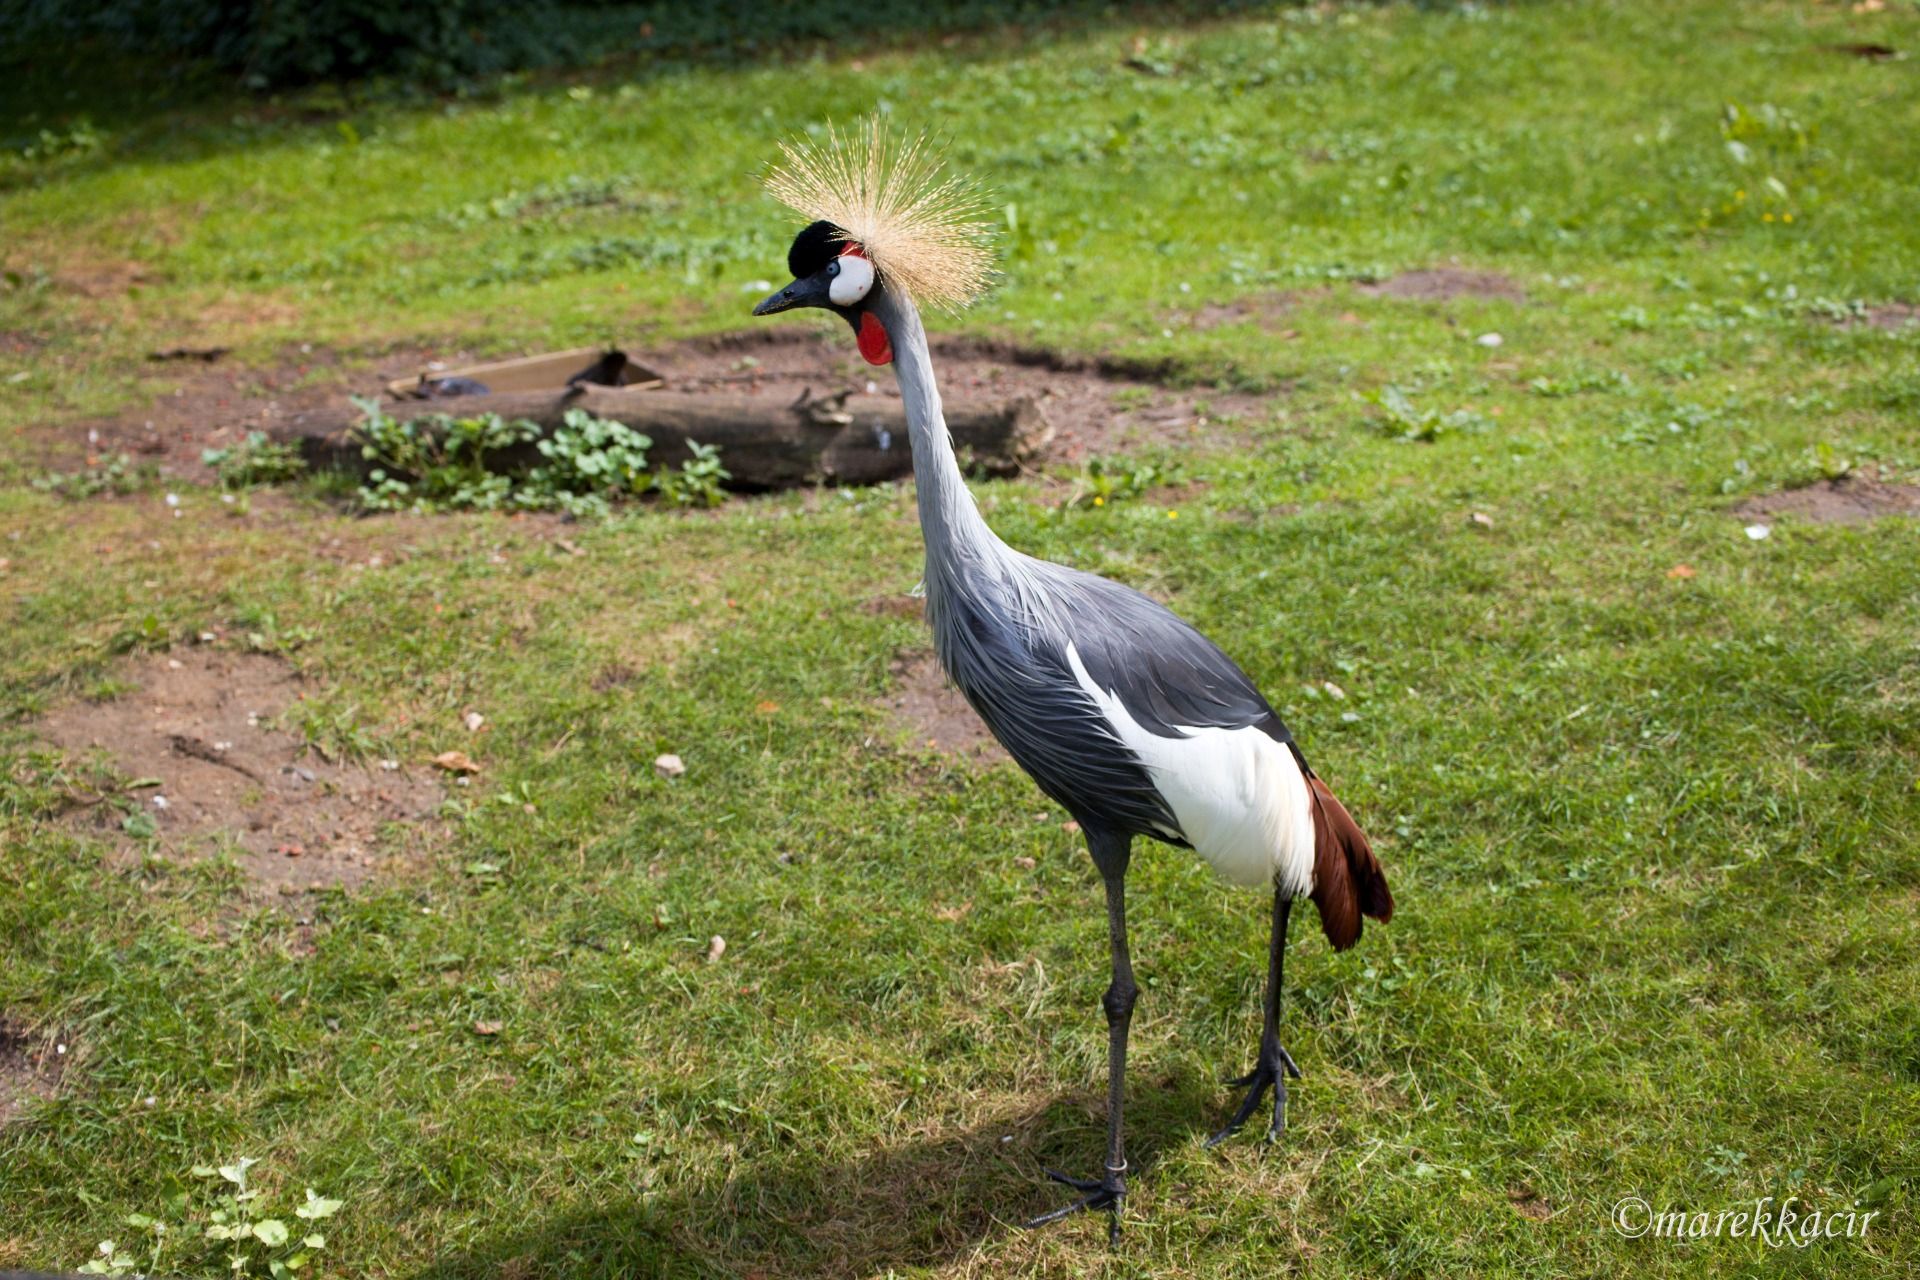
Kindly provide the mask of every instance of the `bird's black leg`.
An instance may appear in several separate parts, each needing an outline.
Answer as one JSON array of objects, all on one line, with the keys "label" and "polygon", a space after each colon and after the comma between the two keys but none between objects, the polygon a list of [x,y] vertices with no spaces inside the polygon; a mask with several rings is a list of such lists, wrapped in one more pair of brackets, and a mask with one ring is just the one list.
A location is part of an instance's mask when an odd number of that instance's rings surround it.
[{"label": "bird's black leg", "polygon": [[1271,1143],[1284,1131],[1287,1099],[1286,1076],[1300,1077],[1300,1071],[1278,1037],[1278,1028],[1284,952],[1292,897],[1276,886],[1273,909],[1269,973],[1263,1009],[1263,1030],[1255,1068],[1244,1076],[1226,1081],[1231,1085],[1248,1087],[1248,1092],[1233,1117],[1224,1128],[1207,1141],[1210,1148],[1237,1132],[1255,1111],[1269,1088],[1274,1092],[1273,1115],[1266,1139]]},{"label": "bird's black leg", "polygon": [[1130,855],[1130,838],[1097,836],[1089,832],[1089,847],[1105,882],[1113,978],[1102,1000],[1109,1030],[1108,1142],[1104,1171],[1099,1179],[1079,1179],[1048,1169],[1049,1178],[1085,1193],[1079,1200],[1034,1219],[1026,1225],[1033,1228],[1084,1210],[1105,1210],[1109,1215],[1109,1246],[1118,1246],[1121,1202],[1126,1193],[1123,1130],[1124,1081],[1130,1018],[1138,994],[1130,964],[1125,915],[1124,878]]}]

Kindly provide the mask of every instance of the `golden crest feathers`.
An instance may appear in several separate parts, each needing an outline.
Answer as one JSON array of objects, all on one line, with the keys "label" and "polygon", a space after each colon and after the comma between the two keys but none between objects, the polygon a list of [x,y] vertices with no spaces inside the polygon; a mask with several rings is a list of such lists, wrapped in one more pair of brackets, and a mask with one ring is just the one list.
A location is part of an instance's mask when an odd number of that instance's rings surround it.
[{"label": "golden crest feathers", "polygon": [[971,181],[942,173],[940,157],[920,138],[901,138],[891,133],[879,116],[873,116],[844,136],[829,126],[824,140],[802,139],[782,144],[783,158],[764,181],[768,192],[807,219],[831,221],[860,246],[880,276],[919,302],[947,308],[962,307],[986,288],[992,261],[981,193]]}]

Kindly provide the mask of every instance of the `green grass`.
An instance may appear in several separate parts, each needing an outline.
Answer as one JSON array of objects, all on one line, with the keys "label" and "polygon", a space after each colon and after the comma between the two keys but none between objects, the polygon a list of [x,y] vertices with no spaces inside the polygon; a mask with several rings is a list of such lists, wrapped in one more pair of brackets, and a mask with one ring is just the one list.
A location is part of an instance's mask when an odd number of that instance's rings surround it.
[{"label": "green grass", "polygon": [[[0,1265],[72,1266],[188,1182],[191,1165],[247,1155],[280,1202],[312,1185],[345,1201],[320,1268],[337,1275],[919,1274],[1908,1276],[1920,1264],[1913,1159],[1920,1125],[1920,538],[1911,519],[1742,534],[1739,498],[1818,477],[1834,458],[1916,479],[1920,332],[1829,323],[1836,308],[1920,297],[1920,102],[1911,61],[1873,64],[1823,49],[1842,40],[1913,45],[1912,6],[1645,3],[1339,8],[1191,27],[1070,29],[717,68],[537,79],[450,104],[201,102],[111,127],[96,150],[0,165],[5,267],[1,341],[0,1012],[81,1046],[58,1097],[0,1131]],[[794,229],[754,180],[789,130],[876,106],[940,132],[1005,205],[1001,286],[951,328],[1173,362],[1191,382],[1275,393],[1219,444],[1158,450],[1199,488],[1059,513],[1040,481],[981,485],[990,520],[1017,546],[1127,580],[1174,604],[1244,662],[1381,847],[1401,909],[1346,955],[1297,930],[1286,1032],[1302,1068],[1285,1145],[1200,1149],[1254,1046],[1266,910],[1176,850],[1144,850],[1130,879],[1140,979],[1130,1120],[1137,1163],[1122,1254],[1087,1220],[1028,1235],[1008,1225],[1057,1201],[1041,1167],[1091,1168],[1101,1142],[1106,964],[1097,882],[1083,852],[1025,778],[898,749],[875,706],[919,624],[861,607],[916,582],[919,544],[908,491],[737,500],[716,518],[641,513],[565,530],[495,517],[351,519],[312,488],[228,519],[210,489],[70,501],[34,489],[48,430],[164,393],[144,350],[206,339],[266,365],[302,341],[363,361],[395,343],[509,352],[736,328]],[[261,907],[233,871],[158,857],[127,867],[60,817],[75,767],[34,746],[33,716],[120,678],[105,642],[151,617],[176,633],[270,615],[309,678],[309,729],[413,760],[471,742],[458,717],[476,706],[494,725],[431,859],[352,893]],[[1712,1212],[1768,1194],[1881,1209],[1870,1238],[1794,1248],[1621,1239],[1607,1215],[1623,1195]],[[1510,275],[1528,300],[1397,301],[1359,281],[1453,261]],[[1292,294],[1288,342],[1251,321],[1195,331],[1180,313],[1277,290]],[[1442,429],[1413,443],[1368,400],[1391,385]],[[72,285],[132,261],[146,278],[130,293]],[[665,750],[689,765],[671,782],[649,766]]]}]

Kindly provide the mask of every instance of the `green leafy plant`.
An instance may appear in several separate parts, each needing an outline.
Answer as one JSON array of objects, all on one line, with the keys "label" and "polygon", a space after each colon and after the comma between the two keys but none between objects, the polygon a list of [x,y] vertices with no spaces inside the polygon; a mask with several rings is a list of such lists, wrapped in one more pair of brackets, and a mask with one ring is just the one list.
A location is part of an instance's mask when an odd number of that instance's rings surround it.
[{"label": "green leafy plant", "polygon": [[1721,113],[1720,127],[1725,155],[1734,167],[1730,191],[1715,202],[1700,206],[1697,224],[1702,228],[1753,219],[1783,227],[1794,223],[1801,197],[1818,174],[1815,129],[1790,111],[1768,103],[1751,108],[1728,102]]},{"label": "green leafy plant", "polygon": [[1062,511],[1077,508],[1102,508],[1119,501],[1137,497],[1155,487],[1172,482],[1173,476],[1169,469],[1151,462],[1129,463],[1122,460],[1095,457],[1088,460],[1069,497],[1059,505]]},{"label": "green leafy plant", "polygon": [[249,1170],[259,1161],[243,1156],[229,1165],[192,1167],[191,1174],[200,1184],[175,1194],[159,1214],[129,1213],[120,1221],[143,1238],[137,1246],[112,1239],[100,1241],[93,1259],[77,1268],[80,1274],[115,1276],[166,1271],[182,1273],[219,1264],[236,1278],[265,1276],[275,1280],[293,1280],[328,1244],[318,1224],[342,1210],[345,1204],[306,1187],[304,1200],[284,1214],[267,1211],[263,1193],[249,1185]]},{"label": "green leafy plant", "polygon": [[91,459],[83,469],[73,472],[49,472],[31,481],[35,489],[73,499],[82,499],[105,494],[124,496],[151,488],[158,480],[157,469],[149,464],[138,464],[124,451]]},{"label": "green leafy plant", "polygon": [[1804,313],[1814,318],[1836,324],[1849,325],[1863,323],[1869,319],[1870,313],[1866,303],[1859,299],[1836,299],[1822,296],[1807,300],[1803,305]]},{"label": "green leafy plant", "polygon": [[290,652],[315,639],[318,635],[313,629],[302,626],[285,627],[281,625],[274,611],[258,605],[246,605],[235,613],[236,624],[244,630],[244,642],[251,651],[261,653]]},{"label": "green leafy plant", "polygon": [[153,652],[165,651],[172,646],[172,634],[155,614],[148,613],[126,626],[119,628],[107,639],[106,648],[114,654],[123,654],[141,650]]},{"label": "green leafy plant", "polygon": [[609,497],[642,495],[654,483],[647,469],[647,454],[652,444],[651,438],[617,421],[599,418],[579,408],[566,411],[561,426],[535,446],[547,462],[529,472],[515,499],[523,506],[553,506],[574,514],[605,513]]},{"label": "green leafy plant", "polygon": [[[613,503],[656,492],[662,501],[680,507],[717,506],[725,500],[724,482],[730,479],[716,447],[690,442],[691,456],[677,469],[646,470],[653,440],[625,424],[576,409],[566,411],[561,425],[544,439],[537,423],[487,414],[462,418],[434,415],[398,421],[371,399],[358,399],[363,418],[355,430],[365,458],[376,464],[357,492],[359,503],[368,510],[552,509],[579,516],[608,514]],[[529,468],[509,465],[512,451],[531,442],[543,462]]]},{"label": "green leafy plant", "polygon": [[306,471],[306,463],[296,446],[273,441],[263,432],[251,431],[235,445],[202,450],[202,462],[213,469],[221,486],[229,490],[246,488],[256,485],[281,483],[297,478]]},{"label": "green leafy plant", "polygon": [[43,164],[79,156],[91,155],[102,148],[106,138],[84,116],[62,130],[43,128],[17,151],[20,159],[29,164]]},{"label": "green leafy plant", "polygon": [[1445,435],[1486,430],[1491,425],[1488,419],[1472,410],[1462,409],[1447,413],[1432,408],[1422,409],[1416,407],[1400,387],[1390,383],[1377,392],[1367,394],[1364,399],[1380,408],[1387,433],[1400,440],[1432,443]]},{"label": "green leafy plant", "polygon": [[459,418],[438,414],[402,420],[387,414],[376,399],[354,398],[364,417],[355,429],[363,457],[375,464],[357,495],[363,507],[374,510],[498,509],[512,497],[511,478],[490,468],[488,456],[535,439],[539,432],[536,424],[523,420],[509,421],[494,413]]},{"label": "green leafy plant", "polygon": [[693,456],[684,461],[677,472],[662,468],[653,476],[653,486],[663,501],[679,507],[717,507],[725,501],[724,482],[732,477],[720,462],[718,447],[689,441],[688,447]]},{"label": "green leafy plant", "polygon": [[1815,444],[1812,450],[1812,466],[1822,479],[1832,483],[1845,479],[1854,472],[1855,462],[1853,458],[1842,454],[1829,442],[1823,440]]}]

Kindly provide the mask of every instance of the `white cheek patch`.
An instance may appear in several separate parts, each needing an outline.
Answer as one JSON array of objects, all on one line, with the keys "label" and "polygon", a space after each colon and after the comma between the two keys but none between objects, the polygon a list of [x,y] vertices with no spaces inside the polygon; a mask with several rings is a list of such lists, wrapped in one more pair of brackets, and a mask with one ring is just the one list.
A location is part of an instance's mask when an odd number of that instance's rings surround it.
[{"label": "white cheek patch", "polygon": [[863,299],[870,291],[874,278],[874,272],[871,263],[863,257],[847,254],[836,259],[840,269],[829,285],[829,295],[832,302],[840,306],[849,306]]}]

